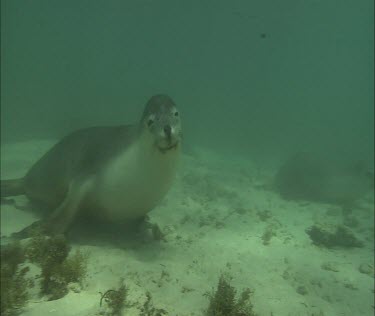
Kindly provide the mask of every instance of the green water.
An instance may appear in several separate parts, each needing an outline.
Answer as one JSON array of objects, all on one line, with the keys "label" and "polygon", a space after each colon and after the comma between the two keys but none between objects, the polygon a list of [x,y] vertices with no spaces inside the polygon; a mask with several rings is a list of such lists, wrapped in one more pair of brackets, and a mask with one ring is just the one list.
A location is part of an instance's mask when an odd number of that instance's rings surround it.
[{"label": "green water", "polygon": [[[71,315],[97,315],[99,298],[96,293],[111,289],[122,276],[129,282],[134,311],[145,303],[147,290],[151,292],[156,304],[178,316],[207,315],[202,312],[208,305],[206,292],[215,287],[222,271],[231,273],[235,287],[255,289],[254,306],[260,316],[298,316],[373,315],[373,272],[374,268],[373,183],[374,139],[374,3],[370,0],[214,0],[2,0],[1,5],[1,179],[21,177],[55,140],[77,129],[92,126],[138,123],[146,101],[154,94],[166,93],[177,103],[183,124],[184,154],[177,178],[165,201],[150,213],[152,223],[156,223],[166,235],[164,242],[144,243],[136,238],[129,247],[116,234],[107,245],[95,226],[86,225],[96,238],[83,238],[83,231],[77,230],[82,242],[73,239],[73,246],[93,251],[87,288],[53,303],[36,303],[38,291],[34,289],[31,302],[23,312],[28,316],[43,315],[57,310],[59,315]],[[6,243],[10,234],[34,222],[27,199],[18,197],[1,204],[2,243]],[[340,228],[341,235],[328,242],[319,240],[318,220]],[[293,157],[299,151],[309,151],[312,155],[295,163]],[[345,247],[330,249],[333,242]],[[292,157],[283,169],[278,168]]]},{"label": "green water", "polygon": [[167,93],[175,100],[184,116],[186,142],[237,152],[246,153],[264,158],[303,149],[329,151],[371,161],[373,154],[373,1],[294,1],[112,1],[39,1],[4,0],[2,4],[1,115],[2,141],[8,141],[26,138],[60,136],[77,128],[94,125],[133,123],[139,118],[143,106],[150,95],[161,92]]}]

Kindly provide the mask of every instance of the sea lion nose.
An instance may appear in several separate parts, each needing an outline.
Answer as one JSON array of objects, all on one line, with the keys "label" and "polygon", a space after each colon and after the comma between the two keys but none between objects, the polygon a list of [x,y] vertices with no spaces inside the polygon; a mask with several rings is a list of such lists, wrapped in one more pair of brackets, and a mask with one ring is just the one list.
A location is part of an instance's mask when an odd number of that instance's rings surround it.
[{"label": "sea lion nose", "polygon": [[165,134],[169,139],[171,136],[171,132],[172,130],[170,125],[165,125],[163,129],[164,129]]}]

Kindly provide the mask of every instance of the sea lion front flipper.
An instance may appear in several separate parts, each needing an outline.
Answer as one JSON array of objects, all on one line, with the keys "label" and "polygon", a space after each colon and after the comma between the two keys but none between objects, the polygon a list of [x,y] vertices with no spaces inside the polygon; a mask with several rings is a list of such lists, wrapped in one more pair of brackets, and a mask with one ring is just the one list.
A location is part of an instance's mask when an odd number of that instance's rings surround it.
[{"label": "sea lion front flipper", "polygon": [[91,180],[87,180],[84,182],[73,181],[69,187],[68,191],[64,200],[53,212],[47,219],[38,221],[25,228],[19,232],[12,234],[12,237],[19,239],[27,238],[37,234],[52,235],[64,234],[67,230],[79,211],[81,204],[91,187],[92,182]]},{"label": "sea lion front flipper", "polygon": [[11,234],[11,238],[16,240],[20,240],[36,236],[41,234],[44,235],[48,235],[47,230],[46,231],[47,224],[45,220],[39,220],[19,231]]}]

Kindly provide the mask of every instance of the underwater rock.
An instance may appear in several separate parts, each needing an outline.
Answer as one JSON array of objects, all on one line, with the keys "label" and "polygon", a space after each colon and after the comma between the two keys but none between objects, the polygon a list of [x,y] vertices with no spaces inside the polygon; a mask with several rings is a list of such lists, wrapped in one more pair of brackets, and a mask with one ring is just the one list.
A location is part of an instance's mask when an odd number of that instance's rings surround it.
[{"label": "underwater rock", "polygon": [[354,247],[363,247],[363,242],[358,239],[350,229],[345,226],[339,225],[315,224],[307,229],[306,232],[310,237],[314,244],[320,246],[324,246],[328,248],[339,247],[349,248]]},{"label": "underwater rock", "polygon": [[359,226],[359,220],[355,217],[352,215],[344,215],[343,222],[344,225],[348,227],[354,228]]},{"label": "underwater rock", "polygon": [[293,156],[289,159],[281,166],[276,175],[274,181],[274,189],[284,198],[290,200],[305,200],[343,205],[350,205],[374,188],[374,182],[373,173],[366,168],[363,163],[357,163],[352,165],[346,166],[334,161],[331,161],[310,153],[302,152]]},{"label": "underwater rock", "polygon": [[358,271],[364,274],[366,274],[370,276],[374,276],[374,268],[373,264],[369,263],[362,263],[359,267]]},{"label": "underwater rock", "polygon": [[338,263],[334,262],[323,262],[321,266],[322,269],[327,271],[338,272],[339,272],[339,270]]}]

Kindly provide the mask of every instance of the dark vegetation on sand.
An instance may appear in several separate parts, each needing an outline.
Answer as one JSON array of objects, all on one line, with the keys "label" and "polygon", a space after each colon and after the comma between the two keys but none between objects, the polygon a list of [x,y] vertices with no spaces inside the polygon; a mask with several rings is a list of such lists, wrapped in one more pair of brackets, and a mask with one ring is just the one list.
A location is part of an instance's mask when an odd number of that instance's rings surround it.
[{"label": "dark vegetation on sand", "polygon": [[[15,315],[19,314],[29,298],[28,290],[35,285],[37,281],[40,286],[40,295],[45,297],[49,300],[55,300],[61,298],[69,292],[68,285],[72,283],[82,283],[86,275],[87,260],[88,256],[79,251],[70,255],[71,248],[68,244],[64,236],[47,237],[39,235],[32,238],[28,241],[22,244],[18,242],[1,246],[1,315]],[[40,270],[40,275],[35,277],[27,274],[33,267]]]},{"label": "dark vegetation on sand", "polygon": [[253,306],[250,300],[252,292],[249,288],[246,289],[241,292],[238,298],[236,298],[236,289],[232,286],[230,284],[227,276],[221,275],[218,282],[216,290],[211,293],[208,293],[207,295],[209,299],[209,304],[208,308],[205,312],[205,316],[256,316],[253,310]]}]

